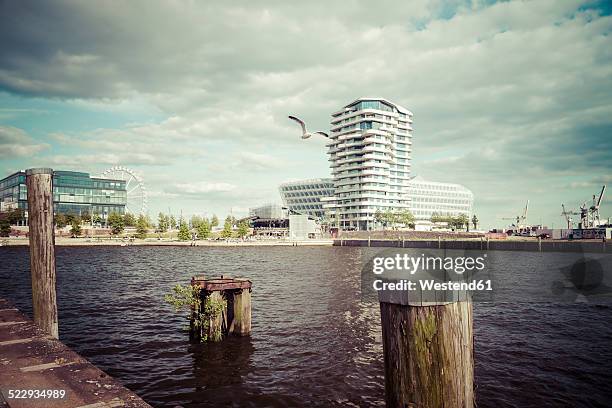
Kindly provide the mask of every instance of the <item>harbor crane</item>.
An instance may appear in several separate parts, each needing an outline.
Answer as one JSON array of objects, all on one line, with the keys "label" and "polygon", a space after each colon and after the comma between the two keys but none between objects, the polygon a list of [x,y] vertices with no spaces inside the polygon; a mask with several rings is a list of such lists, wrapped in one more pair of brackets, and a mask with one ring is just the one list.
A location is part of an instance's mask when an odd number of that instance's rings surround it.
[{"label": "harbor crane", "polygon": [[565,208],[564,204],[562,204],[562,211],[561,215],[565,217],[567,224],[567,228],[572,230],[573,226],[573,220],[572,215],[577,215],[581,214],[572,210],[567,211]]},{"label": "harbor crane", "polygon": [[580,228],[597,228],[601,224],[600,215],[599,209],[605,193],[606,185],[603,185],[598,197],[595,195],[592,196],[592,204],[589,208],[585,201],[580,208],[581,210],[581,217]]},{"label": "harbor crane", "polygon": [[606,185],[603,185],[600,193],[598,199],[597,197],[597,200],[595,195],[593,195],[593,204],[590,208],[590,211],[592,215],[593,216],[591,218],[595,228],[601,224],[600,217],[600,211],[599,213],[600,206],[604,196],[606,188]]},{"label": "harbor crane", "polygon": [[527,216],[528,212],[529,200],[527,200],[525,207],[523,211],[522,215],[517,215],[516,217],[504,218],[501,219],[505,220],[512,220],[516,223],[512,225],[520,229],[521,228],[526,224]]},{"label": "harbor crane", "polygon": [[592,197],[592,205],[588,206],[586,200],[580,207],[580,222],[577,228],[584,229],[596,228],[601,225],[600,212],[600,208],[606,189],[606,185],[603,185],[598,197],[595,193]]}]

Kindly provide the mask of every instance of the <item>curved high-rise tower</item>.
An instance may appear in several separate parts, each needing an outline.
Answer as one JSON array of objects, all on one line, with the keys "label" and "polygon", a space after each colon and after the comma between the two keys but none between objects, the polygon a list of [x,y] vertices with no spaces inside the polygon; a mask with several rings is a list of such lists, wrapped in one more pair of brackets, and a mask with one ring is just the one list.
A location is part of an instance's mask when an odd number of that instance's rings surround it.
[{"label": "curved high-rise tower", "polygon": [[335,189],[334,205],[327,208],[330,214],[338,219],[341,228],[348,229],[368,230],[374,226],[374,217],[377,210],[383,211],[390,210],[395,212],[409,209],[408,189],[410,176],[412,118],[413,114],[405,108],[382,98],[359,98],[332,114],[330,140],[327,145],[329,158]]}]

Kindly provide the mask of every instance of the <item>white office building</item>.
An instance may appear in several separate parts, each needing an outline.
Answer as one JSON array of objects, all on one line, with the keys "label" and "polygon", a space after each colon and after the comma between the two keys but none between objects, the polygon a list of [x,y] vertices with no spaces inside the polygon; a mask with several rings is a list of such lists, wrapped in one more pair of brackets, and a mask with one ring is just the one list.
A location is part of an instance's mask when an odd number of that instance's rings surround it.
[{"label": "white office building", "polygon": [[419,176],[412,178],[409,182],[410,210],[417,221],[430,221],[433,214],[436,213],[443,216],[455,216],[463,214],[470,217],[472,213],[474,198],[473,193],[464,186],[457,184],[428,181]]},{"label": "white office building", "polygon": [[374,216],[377,210],[384,211],[402,211],[410,208],[408,189],[410,177],[412,118],[413,114],[405,108],[382,98],[359,98],[332,114],[330,140],[327,146],[335,190],[335,196],[333,202],[325,206],[330,216],[339,218],[339,223],[342,229],[368,230],[374,227]]},{"label": "white office building", "polygon": [[284,183],[279,186],[279,190],[283,204],[288,209],[296,213],[309,215],[311,217],[321,219],[324,217],[324,211],[322,198],[329,197],[334,195],[334,187],[333,180],[329,178],[317,178]]}]

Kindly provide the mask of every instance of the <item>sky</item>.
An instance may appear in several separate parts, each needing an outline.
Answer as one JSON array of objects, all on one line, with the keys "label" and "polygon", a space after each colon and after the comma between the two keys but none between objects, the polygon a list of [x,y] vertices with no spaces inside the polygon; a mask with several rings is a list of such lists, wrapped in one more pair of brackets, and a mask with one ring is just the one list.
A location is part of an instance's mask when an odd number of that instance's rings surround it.
[{"label": "sky", "polygon": [[[284,181],[331,176],[323,137],[301,140],[296,125],[286,118],[290,113],[304,118],[311,130],[329,130],[330,114],[359,97],[384,97],[414,112],[412,173],[434,181],[459,183],[474,191],[474,211],[485,228],[508,225],[501,218],[516,216],[530,199],[529,222],[562,227],[561,203],[575,210],[612,179],[612,20],[610,3],[603,1],[388,1],[278,1],[56,2],[0,1],[0,176],[31,167],[84,171],[96,176],[114,165],[126,166],[142,176],[149,194],[149,213],[154,219],[159,211],[186,215],[245,215],[249,207],[280,200],[277,186]],[[602,215],[612,217],[612,190],[602,205]]]}]

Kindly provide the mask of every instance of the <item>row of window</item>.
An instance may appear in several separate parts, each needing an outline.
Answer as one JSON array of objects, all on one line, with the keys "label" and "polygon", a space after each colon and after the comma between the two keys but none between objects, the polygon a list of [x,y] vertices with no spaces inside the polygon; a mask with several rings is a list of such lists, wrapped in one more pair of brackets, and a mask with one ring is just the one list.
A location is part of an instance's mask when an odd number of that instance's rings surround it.
[{"label": "row of window", "polygon": [[283,191],[297,191],[301,190],[320,189],[324,189],[333,188],[333,184],[331,183],[327,183],[323,184],[319,184],[303,185],[289,186],[285,186],[281,187],[282,192]]},{"label": "row of window", "polygon": [[392,106],[384,102],[380,101],[369,101],[361,101],[349,107],[355,110],[373,109],[386,111],[391,112],[395,110]]},{"label": "row of window", "polygon": [[[467,204],[473,201],[470,199],[457,199],[449,198],[427,197],[413,197],[412,200],[413,202],[430,203],[450,203]],[[448,194],[443,197],[469,197],[465,195]]]},{"label": "row of window", "polygon": [[470,193],[465,192],[447,191],[429,191],[417,190],[410,188],[409,191],[411,195],[416,197],[421,196],[445,197],[461,197],[470,199],[474,196]]},{"label": "row of window", "polygon": [[329,196],[333,195],[334,191],[335,190],[321,190],[317,191],[303,191],[292,193],[284,193],[285,197],[312,197]]},{"label": "row of window", "polygon": [[456,185],[433,184],[422,184],[418,182],[413,183],[413,188],[420,191],[431,190],[435,190],[452,191],[461,189],[462,188]]},{"label": "row of window", "polygon": [[17,174],[0,181],[0,190],[20,184],[25,184],[26,180],[26,178],[24,174]]},{"label": "row of window", "polygon": [[437,204],[430,204],[426,205],[422,204],[411,204],[411,208],[429,209],[431,210],[446,209],[450,209],[460,207],[469,207],[471,203],[466,203],[461,204],[459,203]]}]

